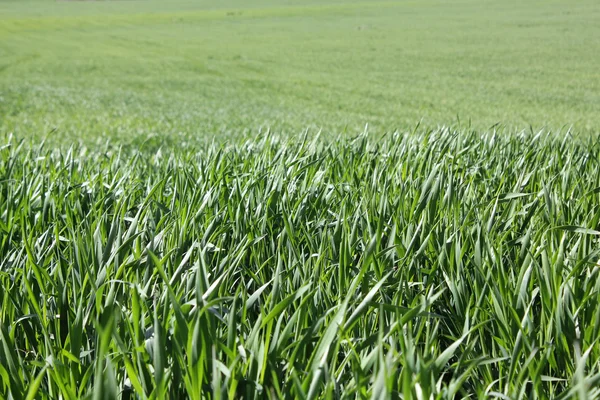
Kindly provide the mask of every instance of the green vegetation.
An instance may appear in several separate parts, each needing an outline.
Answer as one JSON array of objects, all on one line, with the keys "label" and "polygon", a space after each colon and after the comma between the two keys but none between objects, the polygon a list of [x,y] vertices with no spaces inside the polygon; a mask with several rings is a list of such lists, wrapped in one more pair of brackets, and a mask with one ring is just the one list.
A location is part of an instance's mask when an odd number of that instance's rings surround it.
[{"label": "green vegetation", "polygon": [[309,399],[600,398],[600,140],[594,137],[600,125],[600,5],[596,0],[498,1],[225,0],[123,1],[0,1],[0,399],[283,399]]},{"label": "green vegetation", "polygon": [[474,128],[484,130],[497,123],[516,129],[557,129],[573,125],[577,132],[596,132],[600,123],[600,23],[600,4],[595,0],[492,1],[468,0],[371,1],[359,0],[280,0],[58,1],[0,1],[0,132],[13,132],[19,137],[42,136],[57,128],[55,135],[87,142],[152,134],[171,137],[184,133],[196,138],[221,138],[264,127],[294,135],[311,126],[334,136],[346,129],[353,134],[361,132],[367,122],[373,132],[391,132],[397,129],[411,129],[420,121],[431,128],[471,120]]},{"label": "green vegetation", "polygon": [[4,176],[0,197],[1,221],[0,398],[133,398],[201,398],[290,398],[450,398],[470,395],[542,398],[597,398],[600,379],[600,271],[598,267],[600,224],[600,144],[526,135],[481,135],[439,131],[390,136],[375,143],[364,136],[325,145],[320,139],[288,142],[269,136],[233,146],[210,145],[176,154],[73,147],[68,152],[10,142],[0,152],[0,176]]}]

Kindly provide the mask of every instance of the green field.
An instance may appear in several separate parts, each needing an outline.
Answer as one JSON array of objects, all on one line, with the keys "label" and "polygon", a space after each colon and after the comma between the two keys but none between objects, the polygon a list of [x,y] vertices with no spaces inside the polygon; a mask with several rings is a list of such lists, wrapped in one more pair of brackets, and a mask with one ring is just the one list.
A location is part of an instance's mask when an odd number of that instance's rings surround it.
[{"label": "green field", "polygon": [[372,132],[379,133],[414,127],[419,121],[429,127],[453,124],[483,129],[499,123],[512,129],[558,129],[574,126],[577,132],[597,132],[600,121],[600,6],[596,0],[528,1],[416,1],[302,0],[138,1],[0,1],[0,131],[26,137],[45,134],[56,129],[55,136],[86,141],[99,135],[130,139],[133,134],[173,137],[182,133],[196,138],[208,136],[219,138],[268,128],[287,134],[297,134],[308,128],[335,135],[343,131],[360,132],[368,122]]},{"label": "green field", "polygon": [[600,3],[593,1],[478,1],[238,0],[0,1],[0,399],[457,399],[462,398],[541,399],[600,399]]},{"label": "green field", "polygon": [[600,143],[527,136],[438,133],[394,135],[375,142],[364,136],[330,145],[314,140],[287,142],[269,136],[230,146],[212,145],[172,154],[117,150],[73,149],[67,152],[19,146],[15,141],[0,152],[0,175],[5,176],[1,192],[0,339],[0,397],[19,399],[38,390],[36,398],[201,398],[347,398],[462,398],[467,396],[517,398],[598,398],[600,379],[600,242]]}]

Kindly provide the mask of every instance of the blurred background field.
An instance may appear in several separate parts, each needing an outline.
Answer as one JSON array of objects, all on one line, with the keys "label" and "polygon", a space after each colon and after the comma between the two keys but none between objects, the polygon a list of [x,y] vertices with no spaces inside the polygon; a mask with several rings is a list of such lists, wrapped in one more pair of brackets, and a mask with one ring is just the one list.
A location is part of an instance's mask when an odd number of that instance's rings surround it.
[{"label": "blurred background field", "polygon": [[0,132],[21,137],[51,137],[88,142],[110,138],[121,141],[154,135],[167,139],[183,135],[193,138],[222,138],[268,128],[284,134],[297,134],[308,128],[331,134],[362,131],[367,123],[372,132],[381,133],[412,128],[419,122],[428,127],[461,123],[483,131],[498,122],[511,130],[532,128],[557,130],[572,126],[576,132],[597,132],[600,120],[600,4],[596,1],[455,1],[263,0],[248,2],[239,0],[213,1],[5,1],[0,1]]}]

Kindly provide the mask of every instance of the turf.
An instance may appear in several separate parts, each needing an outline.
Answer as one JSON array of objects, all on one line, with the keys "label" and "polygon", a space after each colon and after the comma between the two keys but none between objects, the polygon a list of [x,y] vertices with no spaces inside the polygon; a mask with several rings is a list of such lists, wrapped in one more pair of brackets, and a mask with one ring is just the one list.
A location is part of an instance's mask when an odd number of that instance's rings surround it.
[{"label": "turf", "polygon": [[458,122],[482,130],[499,123],[513,129],[558,129],[573,125],[576,132],[597,132],[600,120],[600,40],[600,6],[597,1],[388,1],[333,0],[323,1],[219,1],[168,1],[0,1],[0,130],[23,137],[42,136],[56,129],[55,136],[87,141],[101,137],[128,139],[135,134],[173,136],[183,133],[196,138],[214,137],[219,139],[264,128],[295,135],[310,127],[335,135],[344,131],[358,133],[368,123],[371,131],[380,133],[413,127],[420,121],[429,128]]}]

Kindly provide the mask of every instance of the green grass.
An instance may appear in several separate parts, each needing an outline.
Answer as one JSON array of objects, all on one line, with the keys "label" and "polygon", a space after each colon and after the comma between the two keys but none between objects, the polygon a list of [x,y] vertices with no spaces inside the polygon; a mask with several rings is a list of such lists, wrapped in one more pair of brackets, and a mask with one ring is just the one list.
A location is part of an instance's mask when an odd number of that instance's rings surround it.
[{"label": "green grass", "polygon": [[517,398],[598,398],[600,378],[600,259],[600,142],[541,135],[487,135],[446,131],[388,136],[376,142],[364,135],[327,144],[319,139],[284,140],[272,135],[233,145],[209,145],[178,152],[73,147],[64,151],[10,141],[0,149],[0,255],[0,398],[197,398],[461,398],[467,396]]},{"label": "green grass", "polygon": [[477,1],[243,0],[105,1],[0,1],[0,399],[309,399],[600,398],[600,141],[595,136],[600,125],[600,4],[596,1]]},{"label": "green grass", "polygon": [[372,132],[382,133],[414,127],[418,120],[433,128],[460,120],[484,131],[498,122],[512,129],[537,128],[559,129],[573,125],[576,131],[597,133],[600,122],[600,40],[600,6],[596,0],[568,1],[481,1],[477,0],[445,1],[277,0],[175,1],[0,1],[0,132],[13,132],[19,137],[42,136],[57,128],[54,135],[87,142],[106,137],[128,140],[133,135],[177,136],[182,132],[194,138],[228,137],[269,127],[276,131],[297,134],[310,127],[335,135],[345,130],[358,134],[368,122]]}]

